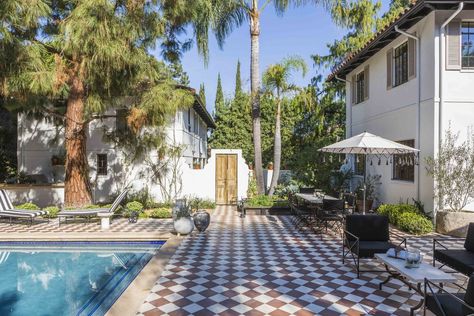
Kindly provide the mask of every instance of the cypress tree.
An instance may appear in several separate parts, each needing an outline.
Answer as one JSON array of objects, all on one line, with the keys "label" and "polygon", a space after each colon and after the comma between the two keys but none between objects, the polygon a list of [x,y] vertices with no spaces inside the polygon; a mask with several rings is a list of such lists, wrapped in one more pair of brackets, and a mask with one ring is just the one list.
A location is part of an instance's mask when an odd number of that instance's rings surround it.
[{"label": "cypress tree", "polygon": [[237,97],[242,91],[241,73],[240,69],[241,63],[240,65],[240,60],[238,60],[236,73],[235,88],[235,97]]},{"label": "cypress tree", "polygon": [[199,92],[199,96],[202,101],[204,106],[206,106],[206,102],[205,87],[204,83],[201,83],[200,86]]},{"label": "cypress tree", "polygon": [[225,106],[224,95],[223,93],[221,79],[220,74],[219,72],[218,76],[216,93],[215,102],[215,116],[217,117],[222,113]]}]

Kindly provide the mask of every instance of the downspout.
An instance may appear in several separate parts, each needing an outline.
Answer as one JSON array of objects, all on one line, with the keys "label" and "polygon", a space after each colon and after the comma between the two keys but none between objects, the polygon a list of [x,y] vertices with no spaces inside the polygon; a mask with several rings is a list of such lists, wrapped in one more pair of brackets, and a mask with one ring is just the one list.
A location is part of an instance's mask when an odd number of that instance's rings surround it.
[{"label": "downspout", "polygon": [[[462,11],[464,6],[464,2],[460,2],[457,9],[441,26],[439,32],[439,69],[438,80],[439,88],[438,86],[439,104],[438,127],[438,156],[441,151],[442,146],[443,130],[443,114],[444,100],[443,91],[444,87],[443,83],[443,75],[445,68],[445,29],[448,24]],[[439,199],[438,204],[438,210],[443,210],[443,201]]]},{"label": "downspout", "polygon": [[[399,29],[398,25],[395,26],[395,31],[399,33],[415,40],[417,45],[416,51],[417,59],[416,63],[417,71],[417,84],[418,88],[417,95],[417,114],[416,127],[417,149],[420,150],[421,148],[421,130],[420,132],[421,126],[421,42],[420,38],[412,34],[406,32]],[[417,172],[417,200],[420,200],[420,173],[421,175],[420,169],[421,169],[418,163]]]}]

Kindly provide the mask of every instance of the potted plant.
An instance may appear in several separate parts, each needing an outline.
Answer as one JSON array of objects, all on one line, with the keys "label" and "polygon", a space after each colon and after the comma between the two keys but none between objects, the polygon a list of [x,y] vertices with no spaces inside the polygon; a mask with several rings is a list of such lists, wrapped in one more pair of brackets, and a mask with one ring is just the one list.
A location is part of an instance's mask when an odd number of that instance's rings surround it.
[{"label": "potted plant", "polygon": [[[372,209],[373,203],[377,197],[377,186],[382,175],[373,175],[373,176],[369,174],[364,181],[360,181],[358,186],[356,189],[356,193],[357,197],[356,204],[357,210],[364,212],[366,212]],[[363,197],[364,195],[364,189],[365,191],[365,210],[363,206],[364,202]]]},{"label": "potted plant", "polygon": [[174,228],[178,236],[183,235],[187,235],[191,233],[194,229],[194,222],[191,216],[190,210],[189,206],[184,203],[177,203],[173,208],[173,222]]}]

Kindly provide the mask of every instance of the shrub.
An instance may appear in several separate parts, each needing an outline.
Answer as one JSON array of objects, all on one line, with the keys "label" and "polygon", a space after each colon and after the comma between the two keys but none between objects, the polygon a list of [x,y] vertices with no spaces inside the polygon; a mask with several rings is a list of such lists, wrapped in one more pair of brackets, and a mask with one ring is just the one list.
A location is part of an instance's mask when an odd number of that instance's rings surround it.
[{"label": "shrub", "polygon": [[274,204],[275,198],[270,196],[264,195],[257,195],[251,198],[246,201],[246,204],[251,207],[272,207]]},{"label": "shrub", "polygon": [[425,234],[429,233],[433,231],[433,224],[431,220],[417,213],[405,212],[400,215],[398,219],[398,227],[402,230],[410,233],[419,235],[420,234]]},{"label": "shrub", "polygon": [[171,213],[171,209],[167,208],[157,208],[150,211],[149,217],[154,218],[171,218],[172,214]]},{"label": "shrub", "polygon": [[30,202],[26,203],[16,206],[17,209],[30,210],[39,210],[40,208],[36,205],[33,203],[28,203]]},{"label": "shrub", "polygon": [[139,213],[143,212],[144,208],[143,204],[137,201],[131,201],[133,202],[128,202],[126,205],[126,209],[131,212],[134,211],[139,212]]},{"label": "shrub", "polygon": [[393,225],[406,232],[414,234],[427,234],[433,230],[433,225],[430,219],[426,217],[426,215],[422,214],[419,210],[415,205],[403,204],[393,205],[395,204],[384,204],[379,207],[377,211],[379,214],[388,216],[389,222]]},{"label": "shrub", "polygon": [[155,207],[156,203],[154,202],[153,198],[148,189],[148,187],[146,187],[141,190],[133,192],[129,192],[126,197],[126,202],[131,202],[135,201],[141,203],[144,208],[150,208]]},{"label": "shrub", "polygon": [[216,205],[214,201],[208,199],[194,198],[190,198],[188,201],[188,203],[189,207],[193,210],[204,209],[214,209]]},{"label": "shrub", "polygon": [[60,208],[56,206],[49,206],[43,209],[48,212],[49,212],[49,214],[44,216],[44,217],[49,218],[56,218],[60,210]]}]

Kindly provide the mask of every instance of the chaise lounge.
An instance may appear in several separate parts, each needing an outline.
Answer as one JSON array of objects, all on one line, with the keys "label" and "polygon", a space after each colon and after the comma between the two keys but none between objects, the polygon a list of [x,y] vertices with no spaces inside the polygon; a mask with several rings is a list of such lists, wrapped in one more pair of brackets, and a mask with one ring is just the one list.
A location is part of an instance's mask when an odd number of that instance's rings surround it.
[{"label": "chaise lounge", "polygon": [[470,223],[468,228],[468,232],[466,238],[464,242],[464,248],[458,249],[449,249],[446,245],[442,243],[443,239],[433,239],[433,266],[435,266],[437,261],[441,263],[442,267],[446,265],[456,271],[469,276],[474,273],[474,223]]},{"label": "chaise lounge", "polygon": [[49,212],[42,210],[28,210],[16,209],[13,205],[5,189],[0,189],[0,217],[10,218],[10,225],[13,219],[24,219],[29,220],[29,224],[32,225],[33,223],[33,219],[37,217],[50,214]]},{"label": "chaise lounge", "polygon": [[58,213],[58,224],[61,225],[61,218],[64,218],[64,222],[67,222],[67,218],[85,217],[89,222],[92,217],[96,217],[103,214],[107,214],[112,216],[117,209],[120,204],[125,197],[129,189],[126,189],[115,199],[110,208],[101,208],[89,209],[69,210],[65,210]]}]

